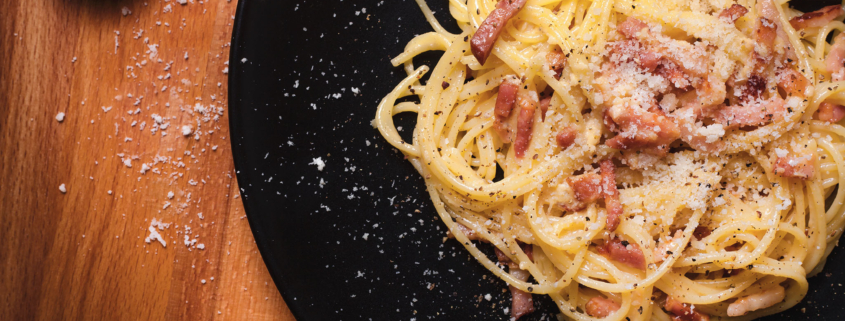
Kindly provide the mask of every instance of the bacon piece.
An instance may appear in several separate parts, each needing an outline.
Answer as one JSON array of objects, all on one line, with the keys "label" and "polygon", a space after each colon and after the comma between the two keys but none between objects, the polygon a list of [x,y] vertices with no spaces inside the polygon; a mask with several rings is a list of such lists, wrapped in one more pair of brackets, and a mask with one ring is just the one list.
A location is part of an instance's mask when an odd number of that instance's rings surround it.
[{"label": "bacon piece", "polygon": [[648,148],[657,148],[657,150],[665,150],[667,144],[672,142],[680,137],[679,129],[676,124],[667,117],[656,113],[646,111],[641,108],[629,106],[615,105],[605,111],[612,121],[620,127],[621,133],[605,142],[609,147],[617,149],[630,150]]},{"label": "bacon piece", "polygon": [[[683,70],[685,74],[695,77],[704,77],[709,71],[709,59],[704,51],[696,49],[694,45],[684,42],[677,41],[673,42],[671,46],[657,37],[650,31],[645,23],[634,18],[630,17],[618,26],[617,30],[628,38],[637,40],[648,48],[647,52],[652,52],[657,55],[660,59],[670,61]],[[653,61],[654,57],[646,57],[640,56],[643,67],[653,65]],[[650,70],[654,70],[653,69],[645,67]],[[643,58],[647,58],[642,62]]]},{"label": "bacon piece", "polygon": [[840,121],[845,115],[845,106],[824,102],[819,105],[818,114],[818,119],[825,122],[836,123]]},{"label": "bacon piece", "polygon": [[532,92],[525,91],[519,93],[517,97],[517,104],[519,105],[520,109],[517,122],[517,131],[516,138],[514,142],[515,154],[517,158],[522,158],[530,143],[532,133],[534,118],[534,114],[538,103],[536,92]]},{"label": "bacon piece", "polygon": [[603,159],[600,164],[601,170],[601,183],[603,196],[605,201],[605,205],[607,213],[607,217],[606,230],[613,232],[615,230],[620,222],[620,218],[623,213],[623,209],[619,198],[619,194],[616,186],[615,171],[615,167],[611,159]]},{"label": "bacon piece", "polygon": [[793,28],[799,30],[809,28],[815,28],[824,26],[837,17],[843,14],[843,10],[842,5],[830,5],[815,11],[805,13],[802,15],[793,18],[789,21]]},{"label": "bacon piece", "polygon": [[629,243],[616,237],[610,240],[605,241],[603,245],[597,247],[598,252],[603,255],[607,256],[611,259],[637,269],[644,270],[646,268],[644,255],[640,248],[634,244]]},{"label": "bacon piece", "polygon": [[629,16],[626,20],[617,27],[617,31],[629,38],[635,38],[636,34],[644,29],[648,28],[647,24],[637,19]]},{"label": "bacon piece", "polygon": [[495,8],[482,23],[471,39],[471,51],[480,64],[484,65],[493,47],[501,32],[507,24],[510,19],[518,13],[520,9],[524,6],[527,0],[500,0]]},{"label": "bacon piece", "polygon": [[[704,65],[699,62],[706,60],[706,57],[696,54],[692,48],[683,46],[678,50],[670,48],[656,40],[647,29],[640,29],[644,32],[638,35],[646,41],[650,42],[653,48],[647,48],[637,39],[618,41],[611,43],[611,51],[616,57],[625,58],[629,62],[633,62],[646,71],[660,75],[667,79],[676,87],[685,91],[691,89],[691,82],[688,74],[693,75],[701,74]],[[628,26],[628,30],[635,30],[639,27]],[[683,66],[689,65],[689,70],[685,70]],[[639,26],[639,23],[628,23],[632,25]],[[698,60],[691,64],[690,60]]]},{"label": "bacon piece", "polygon": [[[496,247],[495,253],[500,263],[507,265],[511,268],[518,268],[518,265],[515,263],[506,255],[500,250]],[[518,241],[520,248],[533,263],[533,245],[525,243]]]},{"label": "bacon piece", "polygon": [[561,50],[556,48],[548,53],[546,56],[547,63],[549,64],[549,69],[555,72],[555,79],[559,80],[562,74],[564,68],[566,64],[566,60],[564,55]]},{"label": "bacon piece", "polygon": [[792,46],[783,26],[780,21],[780,14],[773,0],[761,0],[757,2],[757,12],[763,17],[774,23],[777,28],[777,37],[781,39],[784,45],[784,48],[786,52],[786,58],[795,61],[799,59]]},{"label": "bacon piece", "polygon": [[708,77],[696,87],[695,96],[695,100],[697,104],[696,108],[703,112],[713,109],[724,102],[727,92],[726,83],[714,77]]},{"label": "bacon piece", "polygon": [[750,126],[760,126],[784,118],[786,110],[783,99],[776,95],[765,101],[756,101],[743,105],[737,105],[727,106],[720,109],[714,119],[718,122],[724,125],[726,129]]},{"label": "bacon piece", "polygon": [[691,305],[676,300],[668,296],[664,304],[664,309],[673,314],[673,321],[710,321],[709,315],[694,310]]},{"label": "bacon piece", "polygon": [[600,174],[590,173],[570,177],[566,179],[567,184],[572,188],[575,200],[569,204],[562,205],[562,207],[565,211],[572,212],[576,212],[582,210],[588,206],[588,205],[597,201],[603,196],[601,184],[602,180]]},{"label": "bacon piece", "polygon": [[499,87],[499,91],[495,107],[495,120],[494,127],[503,143],[511,143],[511,130],[508,125],[507,121],[510,116],[514,106],[520,84],[519,80],[514,77],[507,77]]},{"label": "bacon piece", "polygon": [[[521,290],[512,286],[508,286],[512,296],[512,302],[511,315],[513,320],[517,320],[521,317],[534,311],[533,300],[532,294]],[[509,267],[509,274],[515,278],[522,281],[527,281],[530,276],[529,272],[519,269],[519,266],[496,247],[495,252],[500,263]],[[533,261],[533,245],[521,243],[519,244],[524,253]]]},{"label": "bacon piece", "polygon": [[654,72],[663,57],[658,53],[648,49],[643,48],[642,44],[636,40],[625,40],[623,41],[616,41],[611,44],[611,52],[624,57],[628,57],[628,61],[633,61],[643,68],[650,72]]},{"label": "bacon piece", "polygon": [[719,152],[724,149],[725,145],[721,138],[725,133],[724,125],[720,124],[712,124],[705,127],[697,121],[705,116],[711,117],[716,111],[719,106],[702,106],[692,103],[676,111],[673,115],[678,123],[680,131],[680,136],[683,141],[687,143],[696,150],[708,153],[714,153]]},{"label": "bacon piece", "polygon": [[760,75],[766,67],[768,67],[771,60],[774,54],[774,44],[775,40],[778,36],[778,30],[777,25],[773,21],[763,17],[760,17],[757,22],[754,32],[754,36],[755,40],[766,52],[762,54],[755,50],[754,53],[756,64],[754,72]]},{"label": "bacon piece", "polygon": [[691,89],[691,82],[687,79],[686,75],[681,68],[676,65],[670,61],[665,61],[660,64],[656,69],[656,73],[662,76],[668,80],[672,83],[674,87],[685,91]]},{"label": "bacon piece", "polygon": [[551,86],[547,86],[545,90],[540,94],[540,101],[539,106],[541,113],[541,121],[545,122],[545,117],[549,107],[550,107],[550,103],[555,91]]},{"label": "bacon piece", "polygon": [[845,80],[845,33],[840,33],[835,37],[832,45],[830,51],[824,61],[827,71],[831,73],[832,79],[834,81],[840,81]]},{"label": "bacon piece", "polygon": [[601,174],[589,173],[567,178],[566,182],[573,189],[574,199],[570,204],[564,204],[560,206],[566,211],[573,212],[583,210],[586,206],[603,198],[605,202],[607,217],[606,229],[609,231],[614,231],[620,222],[620,218],[623,212],[622,206],[620,201],[615,178],[615,167],[611,159],[607,159],[600,162]]},{"label": "bacon piece", "polygon": [[531,313],[535,311],[532,294],[518,289],[512,286],[508,286],[512,295],[512,299],[511,316],[513,321],[517,320],[523,316],[527,314]]},{"label": "bacon piece", "polygon": [[570,127],[566,127],[559,132],[556,136],[556,141],[559,146],[563,149],[567,148],[573,144],[576,138],[577,132],[574,128]]},{"label": "bacon piece", "polygon": [[522,242],[519,243],[522,250],[531,261],[532,262],[534,262],[533,249],[533,245],[525,243],[521,243]]},{"label": "bacon piece", "polygon": [[647,50],[640,50],[638,54],[635,59],[638,65],[651,72],[654,72],[659,65],[661,61],[662,57],[661,55],[653,51]]},{"label": "bacon piece", "polygon": [[777,37],[777,25],[773,21],[768,19],[764,17],[760,17],[755,28],[754,34],[755,40],[759,43],[763,45],[769,50],[773,49],[774,42]]},{"label": "bacon piece", "polygon": [[805,180],[811,178],[814,173],[813,159],[812,159],[811,155],[806,155],[799,158],[792,156],[778,157],[774,167],[775,174],[784,177],[797,178]]},{"label": "bacon piece", "polygon": [[610,299],[599,296],[597,296],[590,299],[587,303],[585,307],[586,313],[590,316],[598,318],[604,318],[612,314],[618,310],[622,306],[618,303]]},{"label": "bacon piece", "polygon": [[774,43],[778,35],[777,25],[770,20],[764,17],[760,17],[757,22],[754,31],[754,38],[758,45],[752,55],[754,62],[752,74],[746,82],[740,86],[741,91],[740,102],[745,103],[760,98],[767,87],[766,69],[770,67],[774,52]]},{"label": "bacon piece", "polygon": [[780,88],[789,94],[800,97],[804,97],[806,89],[810,85],[808,79],[799,72],[793,68],[784,68],[779,70],[777,74],[778,82],[778,87]]},{"label": "bacon piece", "polygon": [[694,230],[693,235],[696,239],[701,240],[706,237],[710,235],[712,232],[709,228],[703,226],[699,226]]},{"label": "bacon piece", "polygon": [[543,98],[539,103],[539,106],[541,114],[541,121],[543,121],[544,123],[546,113],[547,113],[550,104],[551,98],[551,96]]},{"label": "bacon piece", "polygon": [[728,24],[734,24],[736,20],[748,13],[748,9],[741,5],[737,4],[733,4],[732,6],[720,12],[718,16],[721,21]]},{"label": "bacon piece", "polygon": [[742,95],[739,100],[744,103],[755,100],[760,98],[765,90],[767,85],[766,79],[761,76],[757,74],[752,74],[746,82],[742,87]]},{"label": "bacon piece", "polygon": [[743,247],[741,243],[735,243],[725,247],[725,250],[729,252],[733,252],[738,250]]}]

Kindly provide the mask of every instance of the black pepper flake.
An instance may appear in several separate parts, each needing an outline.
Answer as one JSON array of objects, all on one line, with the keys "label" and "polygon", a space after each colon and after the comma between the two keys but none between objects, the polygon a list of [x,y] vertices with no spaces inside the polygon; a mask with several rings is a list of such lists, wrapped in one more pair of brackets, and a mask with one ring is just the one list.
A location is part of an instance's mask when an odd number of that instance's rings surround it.
[{"label": "black pepper flake", "polygon": [[627,247],[630,243],[628,241],[622,240],[621,243],[623,246]]},{"label": "black pepper flake", "polygon": [[448,82],[444,81],[443,80],[442,84],[441,84],[443,89],[447,89],[450,85]]},{"label": "black pepper flake", "polygon": [[442,111],[438,111],[434,112],[434,115],[438,115],[442,114]]},{"label": "black pepper flake", "polygon": [[463,40],[465,42],[467,42],[469,38],[468,36],[465,36]]}]

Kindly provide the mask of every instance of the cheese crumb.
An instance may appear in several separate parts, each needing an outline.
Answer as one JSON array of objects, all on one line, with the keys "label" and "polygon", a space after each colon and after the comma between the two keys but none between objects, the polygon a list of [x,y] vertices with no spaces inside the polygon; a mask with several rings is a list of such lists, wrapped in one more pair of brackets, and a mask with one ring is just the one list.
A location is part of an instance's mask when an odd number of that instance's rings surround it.
[{"label": "cheese crumb", "polygon": [[170,191],[169,191],[167,195],[168,199],[173,199],[174,195],[175,196],[174,192]]},{"label": "cheese crumb", "polygon": [[324,168],[326,164],[325,163],[320,157],[316,158],[313,158],[313,161],[307,165],[316,165],[319,171],[323,171]]},{"label": "cheese crumb", "polygon": [[698,131],[699,134],[706,137],[706,143],[710,144],[715,142],[725,135],[725,131],[722,124],[711,124],[711,125],[700,128]]},{"label": "cheese crumb", "polygon": [[60,192],[64,193],[63,194],[67,192],[65,184],[61,184],[59,187]]},{"label": "cheese crumb", "polygon": [[63,122],[64,118],[65,118],[65,114],[63,112],[59,112],[56,116],[56,120],[59,122]]},{"label": "cheese crumb", "polygon": [[169,227],[170,223],[165,224],[161,222],[154,218],[153,219],[148,229],[150,233],[145,239],[145,242],[149,244],[153,241],[158,241],[164,247],[166,247],[166,242],[158,232],[155,227],[162,229],[166,227]]},{"label": "cheese crumb", "polygon": [[181,131],[184,136],[190,136],[193,131],[192,127],[189,125],[183,125]]}]

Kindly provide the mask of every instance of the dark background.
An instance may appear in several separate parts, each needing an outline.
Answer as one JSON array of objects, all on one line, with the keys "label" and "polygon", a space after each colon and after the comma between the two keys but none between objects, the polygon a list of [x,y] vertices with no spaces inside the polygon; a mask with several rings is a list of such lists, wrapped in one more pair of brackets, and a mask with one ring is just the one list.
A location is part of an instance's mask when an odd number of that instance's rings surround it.
[{"label": "dark background", "polygon": [[[379,102],[406,74],[389,63],[415,35],[432,30],[413,0],[320,1],[241,0],[234,30],[230,66],[230,105],[233,151],[246,210],[261,253],[280,291],[298,320],[507,320],[510,297],[505,284],[482,267],[455,240],[444,241],[445,229],[430,202],[423,181],[401,154],[382,139],[378,131],[370,125]],[[810,280],[810,292],[801,304],[782,314],[764,320],[796,319],[836,320],[845,315],[845,305],[836,303],[841,295],[845,274],[837,271],[845,259],[837,247],[825,271]],[[537,311],[521,320],[553,320],[559,309],[544,295],[534,295]],[[429,4],[442,24],[453,33],[459,30],[449,14],[446,0],[429,0]],[[404,114],[395,118],[403,136],[409,141],[416,114]],[[414,61],[432,66],[439,54],[430,53]],[[318,156],[327,164],[322,171],[310,163]],[[801,2],[804,10],[821,7],[821,2]],[[487,293],[493,298],[489,301],[482,299]]]}]

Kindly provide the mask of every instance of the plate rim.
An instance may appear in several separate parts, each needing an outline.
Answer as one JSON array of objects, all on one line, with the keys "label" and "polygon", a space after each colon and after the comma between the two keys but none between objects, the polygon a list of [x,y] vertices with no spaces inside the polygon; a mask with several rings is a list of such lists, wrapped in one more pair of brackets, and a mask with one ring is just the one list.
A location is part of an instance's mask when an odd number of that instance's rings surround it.
[{"label": "plate rim", "polygon": [[246,165],[245,157],[246,153],[245,147],[242,143],[244,139],[242,124],[243,120],[241,116],[242,108],[240,87],[236,85],[242,83],[241,74],[243,70],[237,62],[237,57],[241,56],[245,16],[247,12],[246,8],[251,0],[238,0],[232,32],[229,52],[228,77],[227,81],[228,91],[229,129],[230,143],[236,178],[238,183],[239,193],[250,228],[252,234],[262,259],[278,291],[281,295],[285,304],[291,312],[296,320],[304,321],[303,309],[285,290],[287,286],[283,273],[277,263],[277,259],[270,249],[268,235],[264,235],[258,227],[262,225],[258,223],[254,212],[250,210],[249,199],[242,194],[241,190],[247,191],[250,179],[249,170],[240,171],[239,169]]}]

